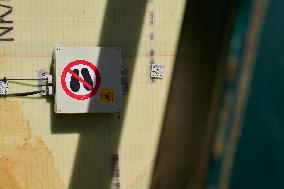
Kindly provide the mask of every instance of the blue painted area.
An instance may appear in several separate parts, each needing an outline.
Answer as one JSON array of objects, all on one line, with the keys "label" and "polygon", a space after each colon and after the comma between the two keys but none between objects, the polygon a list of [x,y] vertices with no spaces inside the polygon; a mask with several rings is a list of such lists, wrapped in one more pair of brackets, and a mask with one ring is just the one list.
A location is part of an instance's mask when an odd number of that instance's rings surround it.
[{"label": "blue painted area", "polygon": [[232,175],[230,189],[280,189],[284,188],[284,100],[284,0],[270,0],[268,5],[263,29],[260,42],[249,96],[243,124],[242,134],[239,141]]}]

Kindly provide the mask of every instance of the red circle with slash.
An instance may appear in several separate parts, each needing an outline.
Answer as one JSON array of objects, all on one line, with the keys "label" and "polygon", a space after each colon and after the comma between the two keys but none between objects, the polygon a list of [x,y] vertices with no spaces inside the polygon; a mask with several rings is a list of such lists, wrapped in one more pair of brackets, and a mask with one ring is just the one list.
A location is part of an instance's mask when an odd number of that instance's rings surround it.
[{"label": "red circle with slash", "polygon": [[[70,63],[64,68],[62,73],[61,76],[61,84],[64,91],[67,95],[77,100],[85,100],[90,98],[95,95],[100,87],[101,83],[101,76],[99,71],[95,65],[88,61],[84,60],[77,60]],[[76,94],[70,90],[67,86],[66,81],[66,77],[68,73],[72,75],[74,77],[81,83],[87,87],[89,90],[90,88],[90,92],[84,95],[80,95]],[[95,74],[95,86],[92,86],[81,77],[72,71],[72,67],[76,66],[78,65],[83,65],[91,69]]]}]

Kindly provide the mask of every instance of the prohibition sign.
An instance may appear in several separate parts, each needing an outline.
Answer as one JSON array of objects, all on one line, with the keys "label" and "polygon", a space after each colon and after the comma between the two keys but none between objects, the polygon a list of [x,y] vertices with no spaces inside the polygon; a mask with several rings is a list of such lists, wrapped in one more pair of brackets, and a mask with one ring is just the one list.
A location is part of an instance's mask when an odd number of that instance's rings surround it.
[{"label": "prohibition sign", "polygon": [[[77,100],[85,100],[90,98],[94,96],[97,92],[100,87],[101,83],[101,78],[100,73],[96,66],[90,62],[89,62],[85,60],[75,60],[67,65],[63,70],[61,76],[61,85],[65,93],[69,96]],[[65,81],[68,74],[70,74],[77,80],[86,87],[91,92],[89,92],[85,94],[77,94],[72,91],[67,85],[71,85]],[[86,80],[79,75],[73,71],[72,70],[73,67],[77,67],[75,66],[83,66],[94,72],[95,77],[95,81],[94,86],[89,84]]]}]

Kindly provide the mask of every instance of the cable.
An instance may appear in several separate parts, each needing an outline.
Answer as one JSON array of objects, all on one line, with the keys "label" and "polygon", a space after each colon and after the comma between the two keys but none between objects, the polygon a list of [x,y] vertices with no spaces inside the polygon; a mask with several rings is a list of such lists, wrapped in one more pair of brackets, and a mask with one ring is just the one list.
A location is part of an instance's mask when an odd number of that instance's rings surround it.
[{"label": "cable", "polygon": [[19,80],[27,81],[35,81],[48,80],[47,78],[35,79],[13,79],[15,78],[11,79],[9,79],[3,78],[5,79],[0,79],[0,81],[21,81]]},{"label": "cable", "polygon": [[20,93],[15,93],[0,95],[0,97],[8,97],[23,96],[28,96],[37,94],[48,91],[46,90],[41,90],[39,91],[35,91]]},{"label": "cable", "polygon": [[[48,90],[40,90],[38,91],[34,91],[18,93],[4,94],[0,94],[0,98],[3,97],[11,97],[28,96],[37,94],[41,93],[48,92]],[[2,82],[7,83],[9,81],[47,81],[48,83],[48,78],[33,79],[29,78],[23,78],[15,79],[17,78],[7,79],[5,76],[2,80],[1,78],[0,81],[4,81]],[[40,84],[38,85],[39,87],[42,86],[46,86],[47,87],[53,85],[51,84],[46,83],[45,85],[44,84]]]}]

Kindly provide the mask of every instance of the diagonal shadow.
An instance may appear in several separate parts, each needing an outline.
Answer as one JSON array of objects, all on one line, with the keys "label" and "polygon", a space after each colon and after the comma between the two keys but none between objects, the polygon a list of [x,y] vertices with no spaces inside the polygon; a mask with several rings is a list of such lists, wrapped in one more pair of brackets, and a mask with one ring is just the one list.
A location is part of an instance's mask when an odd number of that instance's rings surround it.
[{"label": "diagonal shadow", "polygon": [[207,153],[203,152],[202,148],[206,139],[209,129],[206,127],[212,92],[217,69],[224,39],[225,19],[229,11],[228,7],[233,0],[219,0],[215,1],[209,0],[189,0],[186,6],[181,34],[180,36],[175,65],[166,111],[164,117],[163,126],[152,179],[151,188],[160,189],[185,188],[202,188],[207,174],[202,170],[197,169],[204,169],[202,164],[206,163],[202,155]]},{"label": "diagonal shadow", "polygon": [[[99,189],[109,188],[111,183],[111,158],[113,154],[116,154],[120,137],[121,130],[123,126],[123,118],[124,112],[121,113],[121,119],[114,118],[113,115],[107,114],[58,115],[52,113],[51,120],[52,125],[51,127],[52,133],[79,133],[80,137],[76,157],[74,164],[72,176],[69,188],[82,188],[86,189],[91,188],[101,188]],[[113,46],[122,48],[122,61],[124,65],[128,70],[130,87],[131,85],[131,77],[141,33],[143,21],[145,16],[146,0],[117,0],[113,1],[109,0],[107,4],[99,44],[99,46]],[[127,96],[124,96],[124,102],[122,112],[125,107],[127,102]],[[98,65],[103,63],[99,60]]]}]

